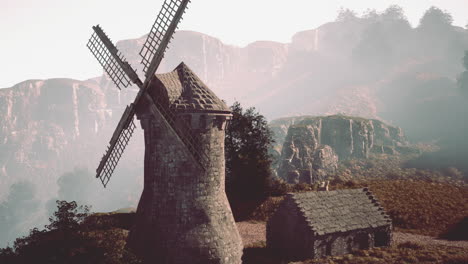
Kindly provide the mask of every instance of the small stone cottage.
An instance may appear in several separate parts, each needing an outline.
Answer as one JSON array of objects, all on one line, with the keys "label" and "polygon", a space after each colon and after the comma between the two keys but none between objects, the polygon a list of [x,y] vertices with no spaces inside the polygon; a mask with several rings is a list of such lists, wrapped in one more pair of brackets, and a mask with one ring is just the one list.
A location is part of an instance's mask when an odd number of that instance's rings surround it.
[{"label": "small stone cottage", "polygon": [[376,247],[389,246],[391,241],[391,233],[392,225],[391,220],[375,198],[367,188],[359,189],[328,191],[288,194],[270,219],[267,224],[267,246],[286,257],[295,260],[347,254],[354,250]]}]

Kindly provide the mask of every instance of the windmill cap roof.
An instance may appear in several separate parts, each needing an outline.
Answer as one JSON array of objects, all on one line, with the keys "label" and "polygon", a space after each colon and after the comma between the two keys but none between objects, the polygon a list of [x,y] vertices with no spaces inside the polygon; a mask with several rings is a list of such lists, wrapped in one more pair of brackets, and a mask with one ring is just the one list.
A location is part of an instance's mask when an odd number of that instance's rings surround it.
[{"label": "windmill cap roof", "polygon": [[157,79],[162,85],[163,91],[159,91],[159,95],[163,92],[163,96],[167,95],[167,102],[172,109],[177,112],[214,112],[231,113],[231,111],[223,101],[216,96],[214,92],[210,90],[190,68],[186,64],[182,62],[171,72],[162,74],[156,74]]}]

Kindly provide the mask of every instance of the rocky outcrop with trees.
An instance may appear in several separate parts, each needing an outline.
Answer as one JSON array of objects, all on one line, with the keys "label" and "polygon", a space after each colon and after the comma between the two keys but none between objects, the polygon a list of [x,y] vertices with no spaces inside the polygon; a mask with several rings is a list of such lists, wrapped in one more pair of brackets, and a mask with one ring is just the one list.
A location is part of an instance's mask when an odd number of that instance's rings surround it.
[{"label": "rocky outcrop with trees", "polygon": [[[287,126],[287,133],[283,141],[276,136],[277,144],[273,151],[280,151],[277,172],[278,176],[290,183],[313,183],[326,180],[328,175],[333,174],[338,166],[338,161],[354,158],[365,159],[372,153],[396,154],[400,151],[405,152],[409,151],[405,137],[401,129],[386,124],[378,120],[334,115],[336,116],[291,118],[289,126],[287,124],[288,119],[273,121],[271,125],[274,133],[281,133]],[[282,144],[281,149],[278,144]]]}]

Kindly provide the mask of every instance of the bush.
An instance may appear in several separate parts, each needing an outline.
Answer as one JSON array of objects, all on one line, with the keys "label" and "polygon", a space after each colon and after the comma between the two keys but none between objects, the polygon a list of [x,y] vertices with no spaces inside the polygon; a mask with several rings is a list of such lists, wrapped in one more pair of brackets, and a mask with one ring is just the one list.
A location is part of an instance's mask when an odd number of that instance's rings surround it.
[{"label": "bush", "polygon": [[466,211],[468,211],[468,205],[465,200],[468,195],[468,189],[465,187],[459,187],[448,184],[439,183],[417,180],[378,180],[366,182],[370,189],[375,195],[381,203],[391,218],[395,227],[405,229],[406,232],[410,232],[433,236],[438,236],[443,233],[451,226],[459,222],[466,217]]},{"label": "bush", "polygon": [[134,263],[142,263],[131,253],[124,249],[125,243],[126,233],[119,229],[96,230],[85,224],[86,220],[89,215],[89,206],[78,206],[75,202],[57,201],[57,210],[52,217],[49,218],[50,223],[43,231],[36,228],[31,230],[29,235],[15,240],[13,248],[0,249],[0,263],[16,264],[31,263],[41,263],[56,264],[68,263],[72,264],[91,263],[111,263],[115,264]]}]

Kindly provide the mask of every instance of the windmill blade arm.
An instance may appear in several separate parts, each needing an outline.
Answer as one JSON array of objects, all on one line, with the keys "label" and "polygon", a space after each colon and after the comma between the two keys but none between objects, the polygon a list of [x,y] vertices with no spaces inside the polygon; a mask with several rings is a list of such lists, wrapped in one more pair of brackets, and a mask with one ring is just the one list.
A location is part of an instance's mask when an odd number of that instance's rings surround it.
[{"label": "windmill blade arm", "polygon": [[165,0],[162,8],[148,35],[147,39],[142,48],[140,55],[142,58],[143,70],[146,74],[145,75],[147,80],[151,78],[155,73],[163,57],[169,43],[185,11],[190,0]]},{"label": "windmill blade arm", "polygon": [[130,85],[130,81],[136,84],[141,88],[142,87],[142,83],[135,71],[125,59],[99,25],[93,27],[94,33],[88,42],[87,46],[112,80],[119,89],[128,87]]},{"label": "windmill blade arm", "polygon": [[202,170],[206,170],[205,166],[208,162],[209,157],[205,152],[201,151],[198,145],[195,141],[195,139],[185,132],[190,131],[190,127],[181,123],[177,126],[175,123],[174,114],[168,109],[164,107],[152,98],[148,93],[144,93],[142,96],[146,102],[152,115],[156,118],[162,117],[161,120],[165,123],[167,127],[180,142],[185,145]]},{"label": "windmill blade arm", "polygon": [[129,105],[127,107],[118,124],[109,143],[108,148],[99,165],[96,171],[96,178],[100,178],[100,179],[105,188],[126,147],[136,127],[133,121],[135,109],[133,104]]}]

